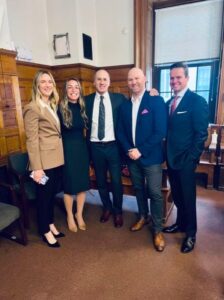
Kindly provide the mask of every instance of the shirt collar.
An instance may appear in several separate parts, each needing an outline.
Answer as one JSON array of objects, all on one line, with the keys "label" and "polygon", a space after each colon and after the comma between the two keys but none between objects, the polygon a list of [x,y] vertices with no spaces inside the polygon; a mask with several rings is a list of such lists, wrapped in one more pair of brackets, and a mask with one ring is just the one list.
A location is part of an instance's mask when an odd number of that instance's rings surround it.
[{"label": "shirt collar", "polygon": [[181,98],[182,98],[188,89],[188,87],[185,87],[184,89],[179,92],[175,95],[173,96],[177,96]]},{"label": "shirt collar", "polygon": [[137,101],[141,102],[142,99],[145,92],[145,90],[144,90],[141,95],[136,98],[135,99],[132,95],[131,99],[132,103]]},{"label": "shirt collar", "polygon": [[104,96],[102,97],[107,98],[109,97],[109,93],[107,92],[106,92],[103,94],[102,95],[97,92],[96,91],[96,95],[97,99],[100,99],[100,96]]}]

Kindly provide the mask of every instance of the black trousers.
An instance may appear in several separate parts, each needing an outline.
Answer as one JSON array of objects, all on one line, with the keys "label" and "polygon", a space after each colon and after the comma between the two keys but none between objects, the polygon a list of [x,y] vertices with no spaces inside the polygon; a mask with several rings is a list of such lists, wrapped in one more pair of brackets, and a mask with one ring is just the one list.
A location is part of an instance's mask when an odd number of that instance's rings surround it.
[{"label": "black trousers", "polygon": [[39,234],[42,235],[50,231],[49,224],[55,223],[54,222],[54,210],[55,196],[58,191],[59,193],[62,178],[61,173],[61,167],[56,167],[58,168],[47,169],[49,170],[44,170],[45,174],[49,177],[49,179],[45,185],[39,184],[37,184],[37,218],[38,224]]},{"label": "black trousers", "polygon": [[[91,157],[93,162],[98,190],[100,195],[104,210],[109,210],[115,214],[121,214],[122,212],[123,193],[121,177],[121,161],[118,147],[116,142],[107,142],[103,143],[91,142],[90,148],[91,152]],[[108,170],[111,178],[112,193],[113,197],[113,204],[111,203],[107,182],[107,174]]]},{"label": "black trousers", "polygon": [[177,208],[177,218],[176,222],[179,227],[184,231],[185,231],[187,236],[195,236],[197,231],[196,203],[196,178],[195,174],[196,164],[195,162],[190,163],[185,165],[182,169],[178,170],[173,170],[168,164],[168,173],[170,181],[172,197]]}]

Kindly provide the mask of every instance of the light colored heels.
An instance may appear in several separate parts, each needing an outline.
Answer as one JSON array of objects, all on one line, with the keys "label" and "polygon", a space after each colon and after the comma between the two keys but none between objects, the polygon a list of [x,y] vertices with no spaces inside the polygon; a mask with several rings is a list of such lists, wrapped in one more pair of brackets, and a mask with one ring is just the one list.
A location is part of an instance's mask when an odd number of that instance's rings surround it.
[{"label": "light colored heels", "polygon": [[69,230],[73,232],[77,232],[78,230],[77,226],[73,217],[71,218],[67,217],[67,221]]},{"label": "light colored heels", "polygon": [[76,215],[78,214],[75,214],[75,218],[77,222],[78,226],[79,229],[85,231],[87,228],[85,223],[82,218],[80,218]]}]

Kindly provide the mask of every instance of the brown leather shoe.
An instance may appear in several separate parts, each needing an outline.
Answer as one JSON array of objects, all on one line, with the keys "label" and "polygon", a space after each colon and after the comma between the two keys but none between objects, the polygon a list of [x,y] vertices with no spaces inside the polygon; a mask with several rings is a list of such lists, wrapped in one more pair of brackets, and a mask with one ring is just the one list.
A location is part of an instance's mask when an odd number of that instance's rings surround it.
[{"label": "brown leather shoe", "polygon": [[162,252],[165,248],[165,240],[163,235],[160,231],[159,233],[154,234],[154,240],[153,238],[155,248],[157,251]]},{"label": "brown leather shoe", "polygon": [[117,228],[119,228],[123,226],[123,218],[121,214],[118,214],[114,216],[114,226]]},{"label": "brown leather shoe", "polygon": [[141,217],[135,224],[130,227],[130,231],[134,232],[137,231],[141,230],[144,226],[145,225],[149,224],[149,220],[144,218],[145,217]]},{"label": "brown leather shoe", "polygon": [[100,222],[103,223],[107,222],[109,220],[111,213],[109,210],[105,210],[107,211],[104,211],[100,218]]}]

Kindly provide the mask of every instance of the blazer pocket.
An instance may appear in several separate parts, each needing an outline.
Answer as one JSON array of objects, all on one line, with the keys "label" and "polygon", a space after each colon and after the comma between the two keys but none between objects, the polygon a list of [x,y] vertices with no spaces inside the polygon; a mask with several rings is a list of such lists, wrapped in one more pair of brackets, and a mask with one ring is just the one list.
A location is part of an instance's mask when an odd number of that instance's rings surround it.
[{"label": "blazer pocket", "polygon": [[140,116],[144,118],[145,117],[149,117],[150,113],[148,112],[144,113],[140,113],[142,114]]},{"label": "blazer pocket", "polygon": [[56,145],[54,144],[42,144],[44,145],[40,145],[40,150],[51,150],[56,149]]},{"label": "blazer pocket", "polygon": [[181,110],[181,112],[177,112],[176,117],[177,119],[182,121],[187,120],[191,119],[190,118],[190,113],[187,111],[182,112]]},{"label": "blazer pocket", "polygon": [[187,114],[189,112],[187,111],[179,111],[176,113],[180,115],[181,114]]},{"label": "blazer pocket", "polygon": [[137,121],[139,118],[139,120],[144,122],[152,119],[152,113],[151,115],[148,111],[148,113],[146,113],[138,115]]}]

